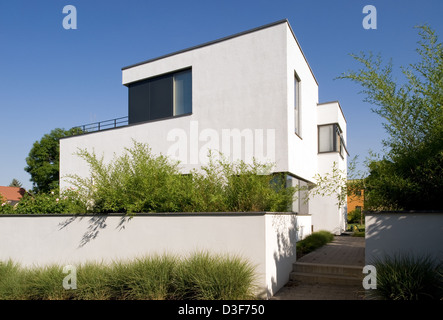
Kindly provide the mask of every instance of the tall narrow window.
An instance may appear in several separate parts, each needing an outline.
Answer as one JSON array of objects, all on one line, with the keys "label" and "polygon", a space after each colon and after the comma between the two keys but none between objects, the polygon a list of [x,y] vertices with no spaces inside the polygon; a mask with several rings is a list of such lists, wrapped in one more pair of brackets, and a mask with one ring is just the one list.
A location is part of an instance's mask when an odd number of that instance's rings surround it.
[{"label": "tall narrow window", "polygon": [[334,142],[334,125],[325,125],[323,126],[319,126],[318,137],[319,135],[319,152],[330,152],[335,151]]},{"label": "tall narrow window", "polygon": [[323,152],[339,152],[343,156],[345,151],[346,145],[345,147],[343,135],[340,128],[338,124],[329,124],[325,125],[318,126],[318,152],[322,153]]},{"label": "tall narrow window", "polygon": [[190,69],[185,71],[174,74],[174,115],[180,115],[190,113],[192,112],[192,74]]},{"label": "tall narrow window", "polygon": [[300,101],[300,78],[295,73],[294,78],[294,115],[295,133],[300,136],[301,136],[301,122]]}]

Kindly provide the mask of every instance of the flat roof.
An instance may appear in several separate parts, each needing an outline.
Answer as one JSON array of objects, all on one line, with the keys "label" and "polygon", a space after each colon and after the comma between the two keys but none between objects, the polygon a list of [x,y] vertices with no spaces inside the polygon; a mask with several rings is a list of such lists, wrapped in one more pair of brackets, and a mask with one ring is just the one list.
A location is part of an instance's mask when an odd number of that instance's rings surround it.
[{"label": "flat roof", "polygon": [[131,68],[165,58],[179,54],[196,49],[215,44],[241,36],[261,30],[285,23],[287,24],[306,62],[316,83],[318,84],[317,80],[311,68],[301,47],[289,23],[288,19],[283,19],[268,24],[245,31],[228,36],[215,40],[181,50],[150,59],[137,63],[124,67],[120,70],[125,70]]}]

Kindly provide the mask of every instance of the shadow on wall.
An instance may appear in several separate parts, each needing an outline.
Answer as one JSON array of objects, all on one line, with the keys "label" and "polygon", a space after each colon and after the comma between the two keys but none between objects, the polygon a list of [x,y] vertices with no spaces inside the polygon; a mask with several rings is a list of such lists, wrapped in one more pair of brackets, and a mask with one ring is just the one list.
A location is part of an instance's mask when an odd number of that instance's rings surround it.
[{"label": "shadow on wall", "polygon": [[424,255],[428,254],[437,259],[443,262],[443,212],[423,212],[373,213],[366,213],[366,264],[370,264],[375,259],[383,259],[384,256],[398,253],[402,253],[416,255]]},{"label": "shadow on wall", "polygon": [[[59,231],[65,228],[78,219],[81,221],[85,219],[89,218],[87,230],[83,235],[80,241],[78,248],[83,247],[91,241],[97,238],[99,232],[107,227],[106,221],[109,215],[103,215],[83,216],[79,215],[77,216],[73,216],[67,219],[59,224]],[[120,231],[120,230],[125,229],[125,224],[132,218],[125,215],[121,216],[119,224],[115,228]]]},{"label": "shadow on wall", "polygon": [[[296,243],[299,239],[300,233],[300,229],[298,225],[297,216],[293,215],[277,215],[273,217],[272,225],[276,233],[277,247],[273,254],[275,265],[275,271],[276,277],[271,277],[272,285],[272,294],[275,294],[277,290],[284,286],[289,280],[289,275],[293,268],[293,264],[296,260]],[[267,292],[269,296],[271,293]]]}]

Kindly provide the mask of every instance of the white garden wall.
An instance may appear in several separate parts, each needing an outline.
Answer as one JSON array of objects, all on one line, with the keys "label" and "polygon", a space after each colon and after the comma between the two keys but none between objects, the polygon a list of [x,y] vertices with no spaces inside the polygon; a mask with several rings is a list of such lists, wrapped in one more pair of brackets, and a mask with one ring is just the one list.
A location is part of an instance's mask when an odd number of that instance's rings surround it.
[{"label": "white garden wall", "polygon": [[132,218],[122,215],[88,215],[80,216],[58,215],[18,215],[0,216],[0,261],[12,260],[26,266],[41,266],[51,264],[69,265],[82,263],[87,261],[110,262],[114,260],[127,259],[149,255],[167,253],[185,256],[195,251],[206,250],[212,253],[222,253],[238,255],[250,261],[256,268],[260,290],[265,296],[270,297],[287,282],[296,258],[296,243],[300,224],[307,225],[302,228],[305,236],[307,227],[310,223],[308,216],[304,216],[299,220],[296,214],[262,213],[239,214],[217,213],[191,214],[176,213],[158,214],[139,214]]},{"label": "white garden wall", "polygon": [[366,245],[365,250],[366,260],[366,264],[370,264],[376,258],[382,258],[387,255],[392,255],[400,253],[415,255],[416,256],[428,254],[437,259],[443,260],[443,212],[401,212],[397,213],[366,213],[365,219],[366,227]]}]

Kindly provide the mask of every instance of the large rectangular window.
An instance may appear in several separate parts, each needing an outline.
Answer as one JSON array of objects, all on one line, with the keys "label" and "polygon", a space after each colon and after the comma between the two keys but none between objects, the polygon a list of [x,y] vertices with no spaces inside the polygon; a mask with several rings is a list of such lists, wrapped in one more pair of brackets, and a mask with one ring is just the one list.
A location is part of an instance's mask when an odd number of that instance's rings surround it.
[{"label": "large rectangular window", "polygon": [[344,140],[341,129],[338,124],[330,124],[326,125],[322,125],[318,126],[318,153],[329,152],[339,152],[343,157],[344,155],[345,147]]},{"label": "large rectangular window", "polygon": [[295,133],[300,136],[301,136],[301,121],[300,102],[300,78],[296,75],[298,74],[294,74],[294,115]]},{"label": "large rectangular window", "polygon": [[129,89],[129,101],[128,120],[130,124],[188,114],[192,113],[192,72],[190,68],[186,70],[172,73],[135,82],[128,85]]}]

